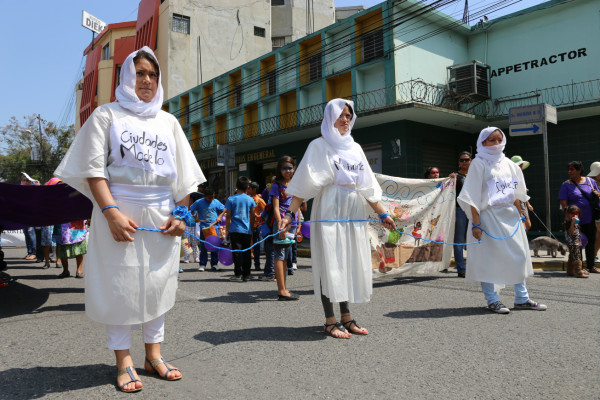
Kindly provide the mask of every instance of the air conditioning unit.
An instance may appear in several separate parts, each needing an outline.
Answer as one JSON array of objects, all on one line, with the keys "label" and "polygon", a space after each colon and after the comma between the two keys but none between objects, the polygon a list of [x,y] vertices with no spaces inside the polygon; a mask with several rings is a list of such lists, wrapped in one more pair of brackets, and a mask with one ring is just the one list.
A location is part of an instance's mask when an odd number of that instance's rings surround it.
[{"label": "air conditioning unit", "polygon": [[490,67],[480,61],[474,60],[472,61],[447,67],[448,73],[448,88],[459,95],[466,95],[481,100],[491,98],[490,76]]}]

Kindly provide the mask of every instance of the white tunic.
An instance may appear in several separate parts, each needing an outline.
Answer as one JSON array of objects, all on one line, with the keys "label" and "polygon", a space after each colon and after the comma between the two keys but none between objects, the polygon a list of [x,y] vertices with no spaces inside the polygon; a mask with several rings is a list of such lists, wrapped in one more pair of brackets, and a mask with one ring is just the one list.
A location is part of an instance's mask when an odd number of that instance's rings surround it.
[{"label": "white tunic", "polygon": [[[321,220],[366,219],[372,209],[366,201],[376,202],[381,200],[381,189],[360,146],[355,142],[351,151],[338,153],[322,138],[317,138],[310,143],[286,191],[289,194],[305,199],[314,198],[310,220]],[[355,303],[368,302],[372,293],[371,253],[367,222],[327,222],[311,224],[311,255],[315,297],[320,300],[321,292],[333,302],[349,301]]]},{"label": "white tunic", "polygon": [[[533,275],[533,272],[526,233],[523,225],[520,221],[520,214],[514,204],[515,198],[525,202],[530,198],[526,193],[526,186],[522,171],[515,163],[505,158],[493,167],[479,158],[475,158],[471,164],[461,192],[457,201],[471,222],[472,220],[471,205],[479,211],[481,226],[485,231],[498,238],[508,237],[517,229],[516,235],[504,240],[496,240],[483,233],[481,244],[467,245],[468,261],[466,280],[499,284],[515,284],[523,282],[527,276]],[[476,242],[470,225],[467,234],[467,242]]]},{"label": "white tunic", "polygon": [[116,325],[129,325],[147,322],[165,313],[174,305],[177,286],[180,238],[154,232],[136,231],[133,242],[115,242],[106,221],[92,195],[86,178],[100,177],[108,179],[111,192],[120,210],[142,228],[158,228],[167,220],[176,203],[195,190],[205,179],[177,119],[162,110],[154,117],[140,117],[113,102],[97,108],[77,134],[67,154],[55,172],[56,176],[88,197],[94,205],[85,266],[85,293],[86,315],[98,322]]}]

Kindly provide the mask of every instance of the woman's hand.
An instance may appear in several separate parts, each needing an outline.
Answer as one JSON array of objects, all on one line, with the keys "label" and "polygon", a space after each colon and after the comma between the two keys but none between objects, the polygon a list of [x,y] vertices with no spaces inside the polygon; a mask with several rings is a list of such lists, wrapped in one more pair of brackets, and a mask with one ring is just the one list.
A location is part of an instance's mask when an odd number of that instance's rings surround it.
[{"label": "woman's hand", "polygon": [[396,228],[394,220],[388,215],[385,219],[381,221],[382,223],[387,229],[392,230],[396,230]]},{"label": "woman's hand", "polygon": [[159,229],[163,235],[178,236],[182,236],[185,230],[186,225],[184,221],[175,217],[175,216],[171,215],[168,219]]},{"label": "woman's hand", "polygon": [[482,230],[478,227],[474,227],[472,230],[473,237],[479,241],[481,240],[482,236]]},{"label": "woman's hand", "polygon": [[116,208],[109,208],[105,210],[104,215],[107,221],[114,240],[118,242],[131,242],[135,239],[130,235],[135,233],[138,226],[135,222],[120,212],[120,210]]}]

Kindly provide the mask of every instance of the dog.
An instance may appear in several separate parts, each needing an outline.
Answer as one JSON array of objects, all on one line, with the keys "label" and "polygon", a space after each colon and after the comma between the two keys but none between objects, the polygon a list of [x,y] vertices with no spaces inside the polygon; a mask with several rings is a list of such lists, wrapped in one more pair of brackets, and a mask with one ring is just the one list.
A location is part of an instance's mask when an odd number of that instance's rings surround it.
[{"label": "dog", "polygon": [[557,257],[557,250],[564,256],[568,249],[566,245],[562,243],[555,239],[545,236],[541,236],[531,241],[530,244],[533,248],[534,254],[535,257],[539,257],[538,252],[541,247],[545,247],[547,250],[547,255],[552,255],[553,259]]}]

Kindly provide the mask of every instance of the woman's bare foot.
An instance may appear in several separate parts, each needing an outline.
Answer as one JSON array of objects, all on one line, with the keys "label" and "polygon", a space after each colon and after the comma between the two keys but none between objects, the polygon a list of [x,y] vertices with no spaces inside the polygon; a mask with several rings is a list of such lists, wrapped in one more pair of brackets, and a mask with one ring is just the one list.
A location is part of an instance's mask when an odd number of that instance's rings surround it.
[{"label": "woman's bare foot", "polygon": [[[147,372],[152,373],[157,373],[163,378],[170,380],[176,380],[182,377],[181,372],[177,368],[170,364],[161,362],[162,361],[151,363],[150,361],[160,360],[163,357],[160,355],[156,358],[151,358],[147,356],[144,367]],[[169,367],[171,369],[169,372]],[[165,373],[167,374],[165,378]]]},{"label": "woman's bare foot", "polygon": [[[127,370],[128,366],[124,366],[118,367],[117,385],[121,391],[126,392],[136,391],[141,390],[143,386],[141,381],[139,381],[139,377],[133,365],[128,365],[131,367],[131,371],[134,379],[138,381],[130,382],[132,379]],[[121,387],[121,386],[127,383],[125,386]]]},{"label": "woman's bare foot", "polygon": [[347,331],[346,330],[341,324],[337,322],[332,322],[334,323],[326,323],[324,328],[324,332],[329,335],[335,338],[345,339],[349,339],[353,335]]},{"label": "woman's bare foot", "polygon": [[366,335],[369,333],[367,329],[362,327],[357,324],[355,320],[351,319],[351,315],[343,314],[342,317],[341,322],[342,324],[350,333],[362,335]]}]

